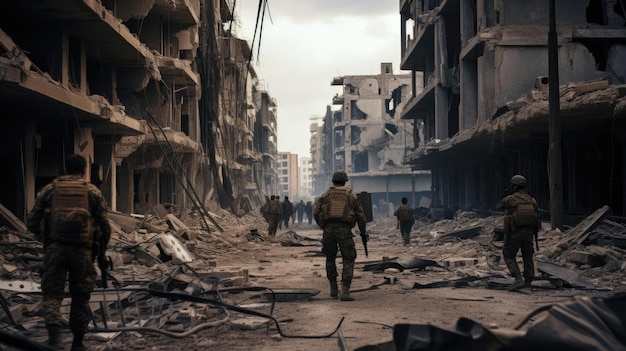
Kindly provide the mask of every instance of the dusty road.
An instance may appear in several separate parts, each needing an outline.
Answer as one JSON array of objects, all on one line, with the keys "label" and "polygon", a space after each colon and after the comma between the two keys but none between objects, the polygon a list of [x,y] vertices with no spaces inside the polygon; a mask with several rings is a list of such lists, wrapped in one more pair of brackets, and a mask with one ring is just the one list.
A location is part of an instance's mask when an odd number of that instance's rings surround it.
[{"label": "dusty road", "polygon": [[[392,325],[399,323],[429,324],[452,329],[458,318],[466,317],[491,328],[511,328],[535,309],[543,305],[568,301],[574,296],[610,296],[616,291],[541,288],[525,289],[521,292],[490,289],[480,282],[467,287],[414,289],[413,284],[452,280],[480,272],[485,266],[484,253],[470,247],[478,245],[471,238],[453,245],[445,245],[427,238],[416,238],[414,246],[405,247],[393,221],[388,219],[370,226],[369,258],[365,257],[360,238],[356,236],[358,256],[352,290],[356,301],[344,302],[330,298],[328,284],[325,274],[325,259],[320,254],[321,246],[284,246],[277,242],[251,242],[237,250],[226,253],[218,259],[218,265],[249,269],[249,285],[278,289],[312,289],[321,291],[309,301],[276,302],[274,312],[270,311],[271,304],[258,293],[223,294],[224,301],[274,316],[279,322],[282,337],[274,325],[247,330],[236,323],[226,323],[218,327],[204,330],[184,339],[174,339],[159,335],[143,334],[140,338],[135,334],[120,335],[109,347],[123,345],[127,349],[168,350],[175,344],[179,349],[196,350],[268,350],[278,351],[315,350],[339,350],[337,333],[333,333],[342,319],[340,331],[351,351],[363,346],[392,340]],[[377,273],[364,270],[365,265],[390,257],[401,263],[416,258],[437,260],[463,254],[466,258],[469,253],[459,250],[466,247],[480,260],[476,266],[450,269],[429,266],[424,270],[407,269],[401,272],[390,271]],[[314,226],[297,225],[279,231],[278,237],[292,230],[300,236],[314,239],[306,243],[313,243],[321,238],[321,231]],[[244,314],[231,313],[230,321],[254,319]],[[459,252],[447,252],[452,248]],[[331,337],[320,337],[331,333]],[[499,268],[505,270],[502,263]]]}]

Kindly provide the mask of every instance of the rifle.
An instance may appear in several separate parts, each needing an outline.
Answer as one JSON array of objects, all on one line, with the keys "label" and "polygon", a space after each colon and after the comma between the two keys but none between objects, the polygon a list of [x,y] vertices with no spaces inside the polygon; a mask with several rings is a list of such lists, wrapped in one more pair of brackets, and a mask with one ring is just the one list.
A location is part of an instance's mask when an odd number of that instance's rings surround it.
[{"label": "rifle", "polygon": [[538,231],[536,230],[534,230],[533,235],[534,233],[534,238],[536,246],[536,250],[537,252],[539,251],[538,238]]},{"label": "rifle", "polygon": [[365,232],[361,232],[360,236],[361,236],[365,252],[366,257],[368,257],[368,249],[367,245],[368,237],[366,233]]}]

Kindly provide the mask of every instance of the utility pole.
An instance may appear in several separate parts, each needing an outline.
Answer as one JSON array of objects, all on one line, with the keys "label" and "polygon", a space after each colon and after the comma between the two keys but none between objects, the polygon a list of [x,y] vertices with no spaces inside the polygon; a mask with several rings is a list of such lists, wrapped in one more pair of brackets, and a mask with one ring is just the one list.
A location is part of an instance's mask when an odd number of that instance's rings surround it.
[{"label": "utility pole", "polygon": [[562,146],[560,110],[559,73],[558,58],[558,41],[556,29],[555,8],[555,0],[550,0],[548,44],[549,68],[549,150],[548,154],[549,170],[550,205],[551,223],[552,229],[561,228],[563,223],[563,204],[562,157]]}]

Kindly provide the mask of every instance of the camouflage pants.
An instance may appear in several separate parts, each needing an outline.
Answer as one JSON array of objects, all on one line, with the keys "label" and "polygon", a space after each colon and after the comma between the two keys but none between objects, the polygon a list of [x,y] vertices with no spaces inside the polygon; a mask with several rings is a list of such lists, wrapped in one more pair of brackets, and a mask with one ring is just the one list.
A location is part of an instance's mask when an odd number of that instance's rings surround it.
[{"label": "camouflage pants", "polygon": [[412,221],[400,221],[400,231],[402,235],[403,241],[406,245],[410,243],[410,235],[411,229],[413,224]]},{"label": "camouflage pants", "polygon": [[509,233],[505,237],[505,241],[503,249],[503,254],[504,260],[512,276],[517,277],[521,276],[520,268],[516,260],[517,253],[521,248],[524,268],[524,277],[528,279],[534,277],[534,267],[533,256],[534,252],[533,243],[533,231],[524,229]]},{"label": "camouflage pants", "polygon": [[267,219],[269,225],[268,230],[268,235],[274,237],[275,237],[279,223],[280,219],[280,217],[276,215],[269,215],[268,214]]},{"label": "camouflage pants", "polygon": [[90,320],[90,310],[88,304],[90,297],[95,285],[96,272],[93,263],[92,250],[81,247],[52,243],[46,247],[44,261],[42,283],[43,300],[42,305],[46,326],[63,326],[60,310],[61,303],[64,296],[65,284],[69,276],[69,287],[71,299],[70,321],[69,322],[71,331],[75,334],[85,332]]},{"label": "camouflage pants", "polygon": [[326,258],[326,269],[327,277],[330,282],[336,282],[338,276],[336,264],[336,259],[339,248],[342,258],[342,276],[341,281],[342,285],[350,287],[353,276],[354,264],[357,255],[353,235],[351,229],[345,226],[341,227],[329,225],[324,229],[322,243],[322,251]]}]

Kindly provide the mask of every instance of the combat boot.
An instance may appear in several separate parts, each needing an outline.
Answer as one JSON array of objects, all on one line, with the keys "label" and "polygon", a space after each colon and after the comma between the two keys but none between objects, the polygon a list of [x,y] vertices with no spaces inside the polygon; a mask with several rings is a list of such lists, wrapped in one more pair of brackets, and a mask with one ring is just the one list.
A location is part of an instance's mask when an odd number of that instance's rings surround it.
[{"label": "combat boot", "polygon": [[532,280],[534,279],[530,278],[525,278],[524,281],[524,287],[527,288],[531,288],[532,286]]},{"label": "combat boot", "polygon": [[509,291],[515,291],[520,289],[523,288],[525,283],[523,278],[521,276],[517,276],[516,275],[515,280],[507,289]]},{"label": "combat boot", "polygon": [[78,332],[79,333],[74,333],[74,337],[73,340],[70,351],[86,351],[86,348],[83,343],[84,335],[84,333]]},{"label": "combat boot", "polygon": [[354,301],[355,299],[350,294],[350,290],[349,292],[350,287],[347,285],[342,285],[342,289],[341,293],[339,297],[341,301]]},{"label": "combat boot", "polygon": [[336,280],[335,282],[331,281],[330,284],[330,296],[333,298],[337,298],[338,294],[338,286]]},{"label": "combat boot", "polygon": [[54,348],[59,349],[61,348],[61,328],[62,327],[54,325],[56,326],[52,326],[48,327],[48,331],[49,337],[47,343],[49,345]]}]

